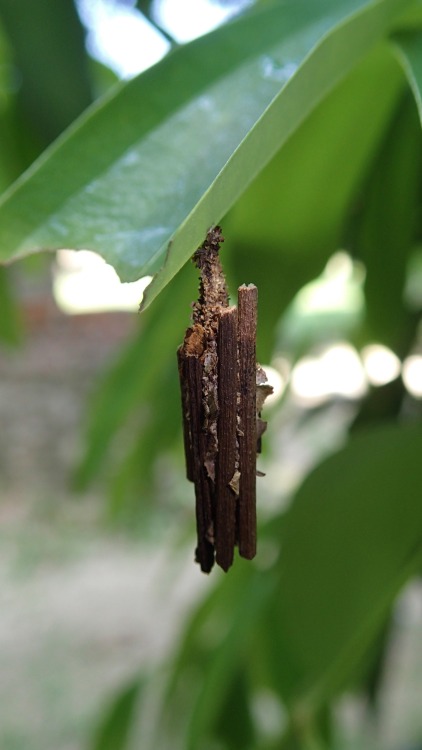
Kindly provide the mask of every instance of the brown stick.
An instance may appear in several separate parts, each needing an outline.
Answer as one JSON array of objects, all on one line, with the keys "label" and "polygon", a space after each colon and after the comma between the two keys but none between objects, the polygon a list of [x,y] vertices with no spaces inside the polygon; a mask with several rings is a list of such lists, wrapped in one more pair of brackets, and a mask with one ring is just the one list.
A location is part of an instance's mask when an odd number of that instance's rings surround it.
[{"label": "brown stick", "polygon": [[237,380],[237,308],[229,308],[222,311],[220,316],[217,342],[218,362],[218,390],[219,410],[217,434],[218,438],[218,452],[216,478],[216,561],[226,572],[233,563],[234,549],[236,538],[236,513],[237,497],[235,492],[230,485],[236,472],[237,394],[238,385]]},{"label": "brown stick", "polygon": [[186,366],[186,357],[182,346],[177,349],[178,368],[181,392],[182,408],[182,414],[183,434],[186,469],[186,476],[189,481],[194,482],[194,468],[193,445],[193,438],[191,430],[191,411],[187,381]]},{"label": "brown stick", "polygon": [[246,286],[242,285],[238,290],[238,333],[240,399],[239,420],[239,463],[240,479],[239,502],[239,527],[238,531],[239,555],[251,560],[256,554],[256,462],[257,440],[256,415],[256,343],[257,311],[257,288],[253,285]]},{"label": "brown stick", "polygon": [[214,563],[213,523],[211,485],[204,466],[205,456],[205,438],[202,427],[202,386],[203,366],[199,358],[194,355],[187,355],[183,352],[179,355],[184,361],[183,367],[186,377],[187,399],[189,404],[190,430],[192,438],[191,470],[195,487],[197,536],[198,542],[196,552],[196,559],[203,572],[210,572]]}]

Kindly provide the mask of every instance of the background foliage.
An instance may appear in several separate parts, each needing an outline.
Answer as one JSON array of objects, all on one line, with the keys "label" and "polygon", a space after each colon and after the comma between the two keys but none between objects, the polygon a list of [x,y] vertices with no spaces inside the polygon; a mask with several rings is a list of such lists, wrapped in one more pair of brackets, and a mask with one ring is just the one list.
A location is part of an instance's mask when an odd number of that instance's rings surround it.
[{"label": "background foliage", "polygon": [[[113,77],[86,56],[83,29],[71,1],[39,0],[35,19],[29,3],[0,0],[0,127],[2,135],[0,158],[0,258],[7,263],[42,249],[90,247],[102,254],[126,281],[155,272],[136,335],[101,382],[89,408],[85,453],[75,472],[75,485],[82,490],[101,474],[108,482],[110,516],[134,524],[152,517],[156,462],[165,453],[175,467],[182,464],[175,354],[196,288],[195,273],[186,262],[211,225],[221,221],[227,238],[223,251],[231,287],[252,279],[260,289],[260,357],[264,362],[281,355],[293,365],[301,356],[343,339],[359,347],[375,341],[389,346],[401,360],[422,350],[420,315],[421,167],[422,3],[409,0],[303,0],[256,3],[232,22],[189,44],[176,47],[158,64],[128,83],[119,84],[86,110]],[[277,503],[262,524],[257,565],[237,562],[232,573],[219,581],[188,624],[173,665],[159,678],[134,680],[117,698],[92,744],[98,750],[129,747],[135,714],[150,727],[136,747],[301,749],[344,747],[336,716],[336,697],[346,689],[369,697],[368,712],[375,711],[392,607],[401,588],[422,567],[422,512],[419,470],[422,442],[420,406],[399,377],[392,383],[371,389],[344,412],[342,445],[331,445],[328,456],[315,449],[314,464],[288,502],[281,486]],[[318,276],[337,249],[344,248],[364,272],[362,307],[350,317],[343,310],[308,316],[298,314],[298,292]],[[5,340],[16,340],[20,329],[5,267],[0,274],[0,332]],[[275,408],[268,460],[280,461],[276,426],[293,416],[289,389]],[[295,418],[306,429],[332,405],[326,403],[317,409],[296,409]],[[154,693],[157,721],[151,727],[150,692]],[[150,3],[138,3],[141,10],[154,17]],[[268,726],[271,710],[279,720]],[[124,434],[124,450],[115,450]]]}]

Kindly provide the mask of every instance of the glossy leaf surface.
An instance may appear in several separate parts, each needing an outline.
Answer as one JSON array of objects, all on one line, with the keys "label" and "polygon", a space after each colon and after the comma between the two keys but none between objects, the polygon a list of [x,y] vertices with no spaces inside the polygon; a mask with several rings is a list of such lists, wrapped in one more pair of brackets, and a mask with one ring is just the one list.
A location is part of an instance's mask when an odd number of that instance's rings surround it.
[{"label": "glossy leaf surface", "polygon": [[0,257],[4,262],[39,249],[62,247],[86,247],[99,251],[117,270],[123,279],[130,280],[163,267],[146,297],[151,300],[182,266],[202,240],[208,227],[217,222],[309,113],[374,44],[381,37],[408,3],[403,0],[349,0],[312,3],[297,0],[285,4],[263,7],[169,55],[162,62],[122,88],[80,119],[15,185],[0,204]]}]

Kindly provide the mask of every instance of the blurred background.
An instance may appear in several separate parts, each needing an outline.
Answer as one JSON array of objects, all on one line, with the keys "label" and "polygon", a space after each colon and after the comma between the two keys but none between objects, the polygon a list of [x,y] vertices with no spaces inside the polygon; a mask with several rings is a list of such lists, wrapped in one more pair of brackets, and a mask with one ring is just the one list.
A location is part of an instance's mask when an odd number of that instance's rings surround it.
[{"label": "blurred background", "polygon": [[[259,553],[253,564],[238,559],[228,577],[216,570],[207,579],[193,563],[194,538],[193,487],[185,480],[175,350],[189,322],[191,300],[196,299],[198,279],[194,267],[184,268],[145,315],[136,314],[148,278],[122,285],[114,271],[92,252],[64,250],[30,258],[0,272],[0,747],[5,750],[61,750],[187,747],[217,750],[228,748],[388,748],[400,750],[422,748],[422,720],[420,715],[422,607],[420,582],[412,579],[382,622],[382,630],[364,673],[341,686],[318,714],[318,739],[285,737],[287,710],[282,685],[267,674],[274,653],[261,654],[257,645],[270,640],[278,653],[279,632],[267,587],[278,585],[280,532],[293,497],[315,466],[344,446],[362,426],[420,422],[422,401],[422,251],[415,240],[390,301],[393,311],[376,294],[356,237],[336,245],[325,237],[312,253],[273,256],[274,235],[258,226],[255,237],[242,230],[244,218],[267,184],[287,172],[313,127],[318,138],[325,118],[323,109],[310,117],[285,157],[281,152],[222,223],[227,238],[222,255],[232,294],[240,283],[256,282],[260,292],[259,357],[275,390],[263,415],[270,421],[258,467],[266,476],[258,480],[260,534]],[[96,98],[155,63],[172,49],[218,27],[253,3],[224,0],[40,0],[0,1],[0,185],[3,190]],[[383,149],[401,116],[420,129],[414,104],[404,96],[371,146],[370,165],[383,164]],[[245,643],[236,659],[230,659],[233,635]],[[248,617],[266,595],[265,617]],[[372,189],[365,173],[358,186],[368,197]],[[290,669],[280,638],[280,669]],[[307,191],[299,163],[297,192]],[[258,264],[248,250],[261,241]],[[345,92],[330,94],[332,108]],[[360,215],[360,202],[354,201],[354,218]],[[270,206],[268,223],[278,206]]]}]

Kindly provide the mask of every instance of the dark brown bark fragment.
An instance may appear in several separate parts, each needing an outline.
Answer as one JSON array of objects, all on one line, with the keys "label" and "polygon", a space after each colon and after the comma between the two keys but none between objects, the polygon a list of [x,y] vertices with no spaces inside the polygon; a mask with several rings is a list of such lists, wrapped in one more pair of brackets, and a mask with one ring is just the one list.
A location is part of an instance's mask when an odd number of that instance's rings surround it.
[{"label": "dark brown bark fragment", "polygon": [[216,525],[215,543],[216,547],[216,563],[226,571],[232,565],[236,540],[236,513],[237,497],[230,484],[235,474],[237,453],[237,338],[237,308],[229,308],[221,311],[217,341],[218,365],[218,392],[219,408],[217,434],[218,438],[218,448],[216,478],[216,507],[215,511]]},{"label": "dark brown bark fragment", "polygon": [[246,286],[242,285],[238,290],[238,334],[240,403],[239,412],[239,464],[240,478],[238,516],[239,520],[238,536],[239,554],[248,559],[252,559],[256,553],[256,463],[257,441],[256,406],[256,338],[257,316],[257,288],[253,285]]},{"label": "dark brown bark fragment", "polygon": [[205,460],[205,436],[202,428],[203,420],[202,388],[203,366],[199,358],[195,355],[187,355],[182,351],[179,356],[183,363],[183,369],[186,377],[187,399],[189,406],[189,426],[192,439],[190,443],[190,466],[195,487],[197,536],[196,560],[200,565],[202,571],[208,573],[212,569],[214,562],[214,537],[211,481],[208,477],[204,464]]},{"label": "dark brown bark fragment", "polygon": [[181,392],[182,408],[182,413],[183,435],[187,479],[192,482],[194,481],[194,466],[193,443],[194,437],[191,430],[191,411],[188,386],[186,367],[186,357],[182,346],[177,349],[178,368]]}]

